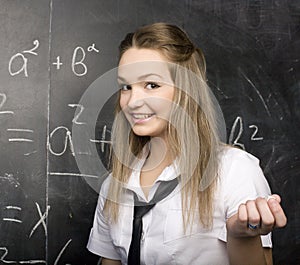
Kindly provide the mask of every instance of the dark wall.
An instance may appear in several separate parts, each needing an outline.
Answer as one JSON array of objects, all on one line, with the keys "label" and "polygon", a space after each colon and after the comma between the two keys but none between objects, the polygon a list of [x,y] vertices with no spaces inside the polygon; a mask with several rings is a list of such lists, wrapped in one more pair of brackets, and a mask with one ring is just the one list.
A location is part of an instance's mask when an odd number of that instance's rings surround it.
[{"label": "dark wall", "polygon": [[[168,1],[124,0],[120,1],[80,0],[0,0],[0,206],[0,260],[3,264],[13,261],[17,264],[26,261],[37,264],[97,264],[98,258],[88,253],[85,248],[92,223],[97,196],[91,184],[95,175],[86,176],[78,170],[75,158],[89,155],[73,151],[72,125],[84,127],[84,106],[78,106],[81,97],[86,89],[100,76],[117,65],[117,46],[126,33],[139,26],[158,21],[174,23],[185,29],[196,44],[202,48],[206,56],[209,83],[221,105],[226,121],[228,134],[227,141],[241,147],[257,156],[273,191],[282,195],[282,203],[288,217],[288,224],[285,229],[276,230],[273,235],[275,264],[300,264],[299,248],[299,190],[300,164],[299,160],[300,130],[300,1],[275,1],[271,0],[225,1],[220,0],[206,1]],[[109,131],[112,120],[112,98],[100,113],[95,138],[89,141],[109,141]],[[108,143],[95,143],[100,155],[105,162]],[[77,105],[82,111],[77,120],[73,120]]]}]

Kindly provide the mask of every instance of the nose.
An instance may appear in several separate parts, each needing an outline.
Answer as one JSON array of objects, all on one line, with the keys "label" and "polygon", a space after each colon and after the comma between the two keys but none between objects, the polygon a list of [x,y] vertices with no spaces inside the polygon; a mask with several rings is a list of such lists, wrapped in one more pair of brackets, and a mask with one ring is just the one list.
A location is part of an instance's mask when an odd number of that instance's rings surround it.
[{"label": "nose", "polygon": [[143,89],[140,85],[136,84],[132,85],[131,84],[131,88],[129,97],[127,102],[127,106],[131,109],[139,108],[140,107],[144,105],[145,95]]}]

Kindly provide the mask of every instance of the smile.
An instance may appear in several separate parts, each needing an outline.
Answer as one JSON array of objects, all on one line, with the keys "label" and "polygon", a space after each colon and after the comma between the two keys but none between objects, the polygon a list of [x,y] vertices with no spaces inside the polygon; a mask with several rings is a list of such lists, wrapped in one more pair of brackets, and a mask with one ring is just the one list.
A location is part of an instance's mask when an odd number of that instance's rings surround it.
[{"label": "smile", "polygon": [[153,113],[151,114],[138,114],[132,113],[131,115],[133,119],[134,124],[138,124],[146,122],[150,120],[154,115]]},{"label": "smile", "polygon": [[145,119],[149,118],[155,114],[132,114],[132,117],[136,119]]}]

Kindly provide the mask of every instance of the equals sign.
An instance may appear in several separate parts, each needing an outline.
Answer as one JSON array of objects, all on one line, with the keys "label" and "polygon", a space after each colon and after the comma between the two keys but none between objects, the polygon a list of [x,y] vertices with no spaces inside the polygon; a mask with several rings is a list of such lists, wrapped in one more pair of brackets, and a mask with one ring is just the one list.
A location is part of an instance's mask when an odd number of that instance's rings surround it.
[{"label": "equals sign", "polygon": [[[19,137],[17,138],[9,138],[8,141],[11,142],[34,142],[32,141],[34,140],[23,137]],[[32,133],[35,131],[28,129],[7,129],[7,131],[16,132],[23,132],[28,133]]]}]

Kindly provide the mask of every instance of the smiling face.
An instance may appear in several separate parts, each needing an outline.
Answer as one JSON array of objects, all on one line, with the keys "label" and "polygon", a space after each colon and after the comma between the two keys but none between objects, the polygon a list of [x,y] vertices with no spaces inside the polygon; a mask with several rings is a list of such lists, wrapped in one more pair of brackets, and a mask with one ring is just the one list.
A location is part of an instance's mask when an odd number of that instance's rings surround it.
[{"label": "smiling face", "polygon": [[157,51],[149,49],[144,49],[130,48],[123,54],[119,63],[118,80],[120,87],[120,106],[130,124],[135,134],[141,136],[160,137],[164,138],[166,135],[168,120],[175,88],[172,84],[169,71],[167,65],[167,60]]}]

